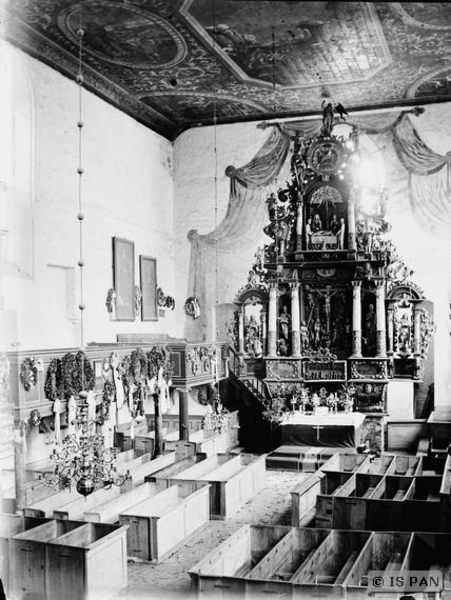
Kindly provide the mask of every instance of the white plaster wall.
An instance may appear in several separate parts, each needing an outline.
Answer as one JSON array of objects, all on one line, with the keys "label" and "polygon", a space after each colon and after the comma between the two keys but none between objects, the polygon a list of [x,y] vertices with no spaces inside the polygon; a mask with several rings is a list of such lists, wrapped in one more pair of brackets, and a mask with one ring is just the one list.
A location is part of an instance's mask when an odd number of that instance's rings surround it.
[{"label": "white plaster wall", "polygon": [[[225,215],[229,199],[230,178],[225,175],[226,166],[241,167],[251,160],[269,135],[269,130],[258,129],[255,122],[228,125],[191,129],[181,134],[174,143],[174,225],[176,245],[176,270],[177,284],[181,294],[189,295],[188,280],[191,245],[187,238],[187,233],[192,229],[197,229],[200,235],[209,233],[215,229],[215,223],[219,224]],[[216,290],[216,281],[208,281],[212,295],[220,303],[232,303],[238,289],[247,283],[247,277],[258,244],[245,248],[239,248],[237,254],[231,254],[224,257],[219,256],[218,267],[218,284]],[[186,317],[183,310],[183,303],[179,303],[177,319],[179,335],[183,335]],[[260,246],[268,242],[269,238],[262,232]],[[282,172],[279,180],[284,181]]]},{"label": "white plaster wall", "polygon": [[[174,271],[172,144],[84,89],[82,93],[82,111],[84,126],[82,136],[82,203],[85,216],[83,228],[84,288],[84,342],[114,342],[118,333],[142,332],[174,334],[175,328],[175,313],[166,310],[166,315],[157,322],[112,322],[105,306],[107,291],[113,286],[112,257],[112,236],[130,239],[135,243],[135,283],[139,284],[139,254],[157,257],[158,284],[167,295],[175,296]],[[9,340],[6,349],[16,342],[23,349],[79,346],[80,342],[79,320],[80,280],[77,264],[79,255],[78,190],[78,85],[41,63],[15,49],[26,69],[31,85],[34,107],[34,189],[32,200],[32,218],[34,271],[30,276],[8,266],[4,283],[4,308],[17,311],[17,340]]]},{"label": "white plaster wall", "polygon": [[[185,132],[175,141],[174,152],[175,199],[174,214],[176,248],[176,277],[179,293],[188,293],[190,246],[186,236],[190,229],[197,229],[200,234],[210,233],[215,228],[215,204],[218,208],[218,224],[225,213],[229,195],[229,179],[223,174],[227,165],[242,166],[252,158],[268,135],[268,131],[257,128],[255,122],[194,129]],[[422,288],[429,299],[434,302],[435,320],[438,329],[435,338],[435,368],[436,404],[448,404],[451,397],[451,355],[450,332],[451,270],[449,266],[451,257],[451,239],[437,237],[422,229],[416,222],[410,206],[406,173],[393,155],[387,162],[390,201],[388,217],[392,225],[392,237],[405,261],[414,271],[413,280]],[[412,120],[426,144],[434,151],[443,155],[451,150],[451,103],[428,106],[424,114]],[[245,284],[256,247],[238,249],[237,255],[229,255],[225,261],[220,261],[219,268],[218,299],[220,303],[232,302],[237,291]],[[185,318],[181,301],[178,307],[178,334],[183,335],[182,325]],[[268,239],[262,232],[262,245]],[[215,185],[215,172],[217,172],[217,185]],[[279,178],[283,184],[284,173]]]}]

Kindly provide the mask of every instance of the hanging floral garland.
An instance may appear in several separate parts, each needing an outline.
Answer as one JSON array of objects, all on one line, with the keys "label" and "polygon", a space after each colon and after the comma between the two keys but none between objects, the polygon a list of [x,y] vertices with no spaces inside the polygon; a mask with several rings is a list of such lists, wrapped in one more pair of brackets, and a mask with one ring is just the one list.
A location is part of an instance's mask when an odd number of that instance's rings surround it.
[{"label": "hanging floral garland", "polygon": [[25,391],[29,391],[35,387],[37,383],[38,377],[38,362],[36,358],[32,357],[25,357],[21,365],[20,379]]},{"label": "hanging floral garland", "polygon": [[47,399],[54,402],[56,399],[67,400],[73,396],[77,397],[80,392],[93,390],[95,386],[95,372],[90,362],[83,351],[79,351],[77,354],[69,353],[65,354],[61,359],[57,358],[52,359],[47,370],[46,381],[44,387],[45,395]]},{"label": "hanging floral garland", "polygon": [[47,371],[46,376],[46,380],[44,386],[44,390],[46,399],[54,402],[58,398],[63,398],[62,379],[62,363],[61,359],[57,358],[53,358],[50,362]]},{"label": "hanging floral garland", "polygon": [[128,356],[123,356],[118,366],[118,373],[122,381],[123,386],[124,390],[124,396],[128,400],[131,387],[131,358]]},{"label": "hanging floral garland", "polygon": [[147,387],[148,361],[147,357],[143,350],[138,348],[132,352],[130,359],[130,364],[131,378],[134,385],[133,396],[133,404],[131,408],[131,414],[133,418],[143,417],[145,413],[144,408],[144,400]]}]

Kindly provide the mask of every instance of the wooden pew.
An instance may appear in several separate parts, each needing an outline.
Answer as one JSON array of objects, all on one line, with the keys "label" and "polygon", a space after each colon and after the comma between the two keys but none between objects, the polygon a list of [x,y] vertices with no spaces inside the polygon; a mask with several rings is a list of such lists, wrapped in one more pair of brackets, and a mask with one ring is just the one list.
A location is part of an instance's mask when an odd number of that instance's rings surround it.
[{"label": "wooden pew", "polygon": [[[118,520],[121,524],[129,526],[127,538],[128,555],[157,562],[171,552],[191,534],[208,522],[210,513],[209,500],[209,484],[199,484],[197,491],[193,491],[190,485],[180,483],[167,488],[151,497],[121,513]],[[148,485],[159,485],[157,484],[144,484]]]},{"label": "wooden pew", "polygon": [[68,503],[58,506],[53,512],[53,517],[57,519],[82,519],[85,510],[89,510],[99,504],[120,496],[121,491],[119,486],[113,486],[109,489],[100,489],[94,492],[85,498],[79,494],[77,498]]},{"label": "wooden pew", "polygon": [[164,490],[166,486],[160,483],[144,483],[134,487],[128,492],[119,495],[110,500],[96,505],[83,511],[83,520],[91,522],[114,523],[118,522],[120,513],[154,496]]}]

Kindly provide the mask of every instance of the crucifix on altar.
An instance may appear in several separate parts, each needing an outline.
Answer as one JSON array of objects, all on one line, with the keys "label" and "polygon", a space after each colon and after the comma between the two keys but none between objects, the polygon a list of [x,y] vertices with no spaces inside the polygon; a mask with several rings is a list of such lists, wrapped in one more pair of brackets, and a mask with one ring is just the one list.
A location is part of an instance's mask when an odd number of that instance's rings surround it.
[{"label": "crucifix on altar", "polygon": [[316,429],[316,439],[318,442],[320,438],[319,435],[321,429],[324,429],[324,427],[318,424],[314,426],[313,425],[313,429]]}]

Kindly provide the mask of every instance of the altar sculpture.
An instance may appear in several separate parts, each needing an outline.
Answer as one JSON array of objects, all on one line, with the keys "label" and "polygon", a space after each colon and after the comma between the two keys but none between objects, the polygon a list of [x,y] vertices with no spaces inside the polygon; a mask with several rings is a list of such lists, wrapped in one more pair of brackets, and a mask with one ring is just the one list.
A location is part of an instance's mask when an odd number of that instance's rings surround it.
[{"label": "altar sculpture", "polygon": [[[267,200],[268,223],[263,229],[272,241],[258,249],[246,284],[236,294],[237,309],[231,327],[232,347],[240,367],[239,376],[247,380],[248,386],[261,389],[265,418],[279,424],[286,414],[295,411],[316,411],[321,405],[344,411],[343,389],[352,390],[352,401],[346,402],[346,410],[355,410],[379,418],[387,413],[387,387],[390,381],[400,377],[417,382],[422,381],[434,330],[430,304],[411,278],[412,272],[404,263],[389,237],[389,225],[385,218],[389,192],[382,186],[369,203],[357,178],[356,167],[359,150],[359,131],[355,125],[341,124],[338,134],[324,104],[323,127],[316,135],[309,137],[293,136],[291,158],[291,179],[269,192]],[[258,304],[259,308],[251,319],[250,306]]]}]

